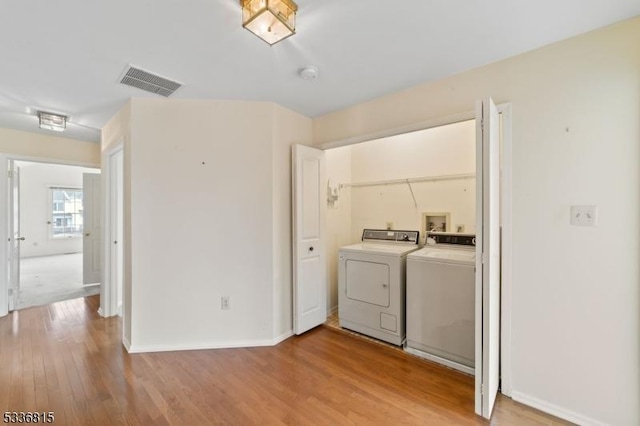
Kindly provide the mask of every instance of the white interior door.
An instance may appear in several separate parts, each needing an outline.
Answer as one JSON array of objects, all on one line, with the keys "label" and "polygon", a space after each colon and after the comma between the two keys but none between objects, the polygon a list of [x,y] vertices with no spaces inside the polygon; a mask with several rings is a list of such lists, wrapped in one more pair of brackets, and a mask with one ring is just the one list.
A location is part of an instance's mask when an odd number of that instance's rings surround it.
[{"label": "white interior door", "polygon": [[103,181],[104,185],[103,204],[103,223],[104,233],[102,246],[103,280],[101,291],[101,300],[100,315],[107,317],[122,314],[123,294],[124,249],[123,238],[123,226],[124,212],[123,208],[124,192],[124,152],[121,142],[107,154],[103,156]]},{"label": "white interior door", "polygon": [[83,173],[83,228],[84,232],[83,243],[83,284],[100,283],[102,257],[101,218],[101,205],[100,201],[101,193],[101,179],[100,174],[92,173]]},{"label": "white interior door", "polygon": [[326,183],[324,151],[301,145],[294,145],[292,154],[293,242],[293,314],[294,332],[298,335],[325,322],[327,317],[327,291],[325,243],[324,229],[326,204],[323,196]]},{"label": "white interior door", "polygon": [[20,190],[19,167],[16,166],[14,161],[10,159],[9,164],[9,224],[10,228],[9,233],[9,310],[12,311],[17,308],[20,286],[20,244],[25,238],[20,235]]},{"label": "white interior door", "polygon": [[110,164],[111,170],[110,179],[111,221],[110,231],[111,233],[111,256],[112,262],[111,269],[112,285],[114,285],[115,295],[116,314],[122,317],[123,292],[123,194],[124,190],[123,185],[123,150],[118,150],[112,157]]},{"label": "white interior door", "polygon": [[475,365],[476,399],[476,413],[490,419],[500,383],[499,368],[500,354],[499,350],[500,322],[500,149],[499,112],[491,99],[487,98],[477,102],[476,120],[477,134],[476,182],[477,188],[477,209],[476,304],[476,361]]}]

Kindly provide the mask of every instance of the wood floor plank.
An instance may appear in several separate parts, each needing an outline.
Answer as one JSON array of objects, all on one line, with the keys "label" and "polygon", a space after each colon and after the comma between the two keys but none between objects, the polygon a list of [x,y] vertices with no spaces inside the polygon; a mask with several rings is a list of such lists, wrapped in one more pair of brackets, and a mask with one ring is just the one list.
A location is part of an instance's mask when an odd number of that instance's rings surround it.
[{"label": "wood floor plank", "polygon": [[[274,347],[268,347],[134,354],[128,354],[121,344],[122,328],[118,318],[101,318],[97,313],[99,297],[93,296],[12,313],[0,319],[0,406],[6,411],[54,411],[56,424],[75,425],[252,425],[384,425],[393,424],[422,425],[485,425],[489,423],[474,414],[474,382],[472,377],[331,328],[319,327],[301,336],[292,337]],[[567,423],[499,396],[491,423],[513,425],[559,425]]]}]

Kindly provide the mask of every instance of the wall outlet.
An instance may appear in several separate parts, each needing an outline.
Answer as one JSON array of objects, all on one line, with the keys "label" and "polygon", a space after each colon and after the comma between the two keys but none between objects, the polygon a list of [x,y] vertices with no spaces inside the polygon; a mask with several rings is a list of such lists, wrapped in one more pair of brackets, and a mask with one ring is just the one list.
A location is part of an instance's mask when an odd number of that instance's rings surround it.
[{"label": "wall outlet", "polygon": [[221,310],[230,310],[230,296],[222,296],[221,299]]},{"label": "wall outlet", "polygon": [[570,224],[577,226],[592,226],[592,227],[597,225],[597,207],[594,205],[584,205],[580,206],[576,205],[570,206]]}]

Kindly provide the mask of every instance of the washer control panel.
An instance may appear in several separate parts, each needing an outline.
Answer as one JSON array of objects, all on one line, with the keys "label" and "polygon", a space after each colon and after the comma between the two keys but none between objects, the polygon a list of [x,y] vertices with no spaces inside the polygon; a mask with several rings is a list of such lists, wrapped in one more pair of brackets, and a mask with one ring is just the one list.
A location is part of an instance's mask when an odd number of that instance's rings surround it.
[{"label": "washer control panel", "polygon": [[435,240],[436,244],[452,244],[459,245],[476,246],[476,238],[475,234],[446,233],[436,232],[428,232],[426,237]]}]

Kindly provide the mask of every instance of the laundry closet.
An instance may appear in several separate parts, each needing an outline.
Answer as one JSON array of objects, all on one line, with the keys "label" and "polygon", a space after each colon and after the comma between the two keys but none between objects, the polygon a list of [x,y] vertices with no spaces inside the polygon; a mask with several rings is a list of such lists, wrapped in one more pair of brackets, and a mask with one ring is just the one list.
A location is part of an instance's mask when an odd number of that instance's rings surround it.
[{"label": "laundry closet", "polygon": [[[463,235],[473,235],[476,231],[476,134],[475,119],[333,149],[325,150],[327,186],[326,234],[327,278],[329,289],[327,309],[334,323],[339,311],[339,255],[341,248],[360,243],[363,236],[363,230],[389,230],[389,237],[394,230],[419,231],[419,240],[414,250],[425,245],[427,232]],[[402,317],[399,321],[404,325],[404,306],[402,306]],[[402,286],[404,304],[404,282]],[[403,281],[405,271],[402,265]]]}]

